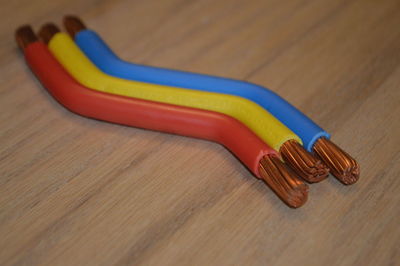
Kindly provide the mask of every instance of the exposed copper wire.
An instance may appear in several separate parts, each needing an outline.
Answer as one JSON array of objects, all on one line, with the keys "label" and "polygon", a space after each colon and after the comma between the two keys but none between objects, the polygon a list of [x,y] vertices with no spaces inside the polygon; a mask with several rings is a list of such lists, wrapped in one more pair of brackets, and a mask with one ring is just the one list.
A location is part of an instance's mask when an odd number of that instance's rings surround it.
[{"label": "exposed copper wire", "polygon": [[360,168],[358,163],[348,154],[340,148],[327,138],[321,138],[315,143],[313,148],[315,152],[326,164],[330,169],[332,174],[343,183],[347,185],[353,184],[358,181],[360,173]]},{"label": "exposed copper wire", "polygon": [[77,17],[75,16],[69,15],[64,17],[63,22],[64,26],[69,34],[74,38],[77,33],[82,30],[86,29],[86,27],[82,21]]},{"label": "exposed copper wire", "polygon": [[329,169],[321,160],[305,150],[297,141],[293,140],[289,140],[282,145],[280,149],[280,153],[285,162],[289,164],[292,169],[302,178],[308,182],[312,183],[319,182],[326,178],[329,174]]},{"label": "exposed copper wire", "polygon": [[17,42],[19,47],[23,50],[29,44],[38,41],[38,39],[32,29],[31,26],[27,25],[23,25],[16,30],[15,35],[16,42]]},{"label": "exposed copper wire", "polygon": [[264,156],[260,161],[259,168],[259,172],[263,179],[280,198],[290,207],[297,208],[303,205],[307,201],[308,195],[308,185],[296,177],[284,164],[280,159],[275,156],[270,155],[268,156]]},{"label": "exposed copper wire", "polygon": [[43,25],[39,31],[38,34],[41,39],[47,44],[56,33],[60,32],[59,28],[54,24],[52,23],[48,23],[44,25]]}]

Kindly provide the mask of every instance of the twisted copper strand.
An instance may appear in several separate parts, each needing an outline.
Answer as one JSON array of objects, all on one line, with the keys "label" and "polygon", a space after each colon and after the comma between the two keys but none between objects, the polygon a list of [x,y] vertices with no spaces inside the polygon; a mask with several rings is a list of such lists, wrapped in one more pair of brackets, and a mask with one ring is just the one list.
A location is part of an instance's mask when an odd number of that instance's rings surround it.
[{"label": "twisted copper strand", "polygon": [[326,164],[330,169],[332,174],[339,180],[343,183],[347,185],[353,184],[358,181],[360,173],[360,167],[358,163],[348,154],[327,138],[321,138],[315,143],[313,148],[315,152]]},{"label": "twisted copper strand", "polygon": [[327,177],[329,173],[329,168],[318,158],[314,156],[308,152],[297,142],[293,140],[289,140],[284,143],[281,147],[280,152],[284,161],[290,165],[299,176],[308,182],[313,183],[321,181]]},{"label": "twisted copper strand", "polygon": [[64,17],[63,22],[65,28],[72,38],[74,38],[76,34],[82,30],[86,29],[86,27],[82,21],[77,17],[72,15],[69,15]]},{"label": "twisted copper strand", "polygon": [[38,34],[41,40],[47,44],[49,43],[53,36],[59,32],[60,32],[59,28],[54,24],[52,23],[48,23],[44,25],[43,25],[39,31]]},{"label": "twisted copper strand", "polygon": [[264,156],[260,161],[259,168],[259,172],[263,179],[278,196],[290,207],[297,208],[303,205],[307,201],[308,195],[308,185],[299,179],[292,173],[290,171],[278,157],[269,155],[270,156]]},{"label": "twisted copper strand", "polygon": [[38,41],[38,39],[32,29],[29,25],[23,25],[16,30],[15,34],[15,38],[18,45],[22,50],[28,45],[31,43]]}]

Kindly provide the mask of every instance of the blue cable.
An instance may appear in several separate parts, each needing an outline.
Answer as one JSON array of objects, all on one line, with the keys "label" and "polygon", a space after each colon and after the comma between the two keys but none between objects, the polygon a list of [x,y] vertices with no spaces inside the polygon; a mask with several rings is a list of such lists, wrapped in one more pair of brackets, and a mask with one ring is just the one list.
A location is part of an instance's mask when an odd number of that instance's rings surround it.
[{"label": "blue cable", "polygon": [[92,62],[104,72],[110,75],[125,79],[158,84],[211,92],[235,95],[248,99],[258,104],[267,110],[295,133],[302,139],[304,145],[308,151],[312,151],[313,144],[321,137],[329,138],[331,136],[310,119],[280,96],[265,88],[248,82],[206,75],[174,70],[160,68],[136,64],[124,61],[119,58],[94,31],[85,29],[79,32],[75,36],[75,41],[80,48]]}]

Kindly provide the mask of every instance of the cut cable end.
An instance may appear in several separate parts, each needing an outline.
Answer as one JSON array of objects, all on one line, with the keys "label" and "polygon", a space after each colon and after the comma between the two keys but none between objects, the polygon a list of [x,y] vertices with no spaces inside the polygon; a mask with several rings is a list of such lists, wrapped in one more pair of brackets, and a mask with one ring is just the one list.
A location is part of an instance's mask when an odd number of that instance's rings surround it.
[{"label": "cut cable end", "polygon": [[326,164],[330,168],[331,172],[338,180],[347,185],[355,184],[358,180],[360,175],[360,167],[357,161],[327,138],[321,138],[315,143],[313,148],[315,152]]},{"label": "cut cable end", "polygon": [[38,41],[38,39],[30,25],[24,25],[17,28],[17,29],[15,33],[15,38],[17,43],[20,48],[20,49],[24,50],[28,45],[34,42]]},{"label": "cut cable end", "polygon": [[55,24],[51,23],[46,23],[48,24],[43,25],[39,31],[38,36],[47,44],[49,43],[53,36],[59,32],[60,32],[60,30]]},{"label": "cut cable end", "polygon": [[74,38],[76,34],[80,32],[81,31],[86,29],[86,27],[83,22],[79,19],[79,17],[73,15],[69,15],[64,17],[63,22],[65,28],[72,38]]},{"label": "cut cable end", "polygon": [[328,177],[329,173],[329,168],[320,160],[322,159],[317,158],[310,153],[305,150],[297,141],[293,140],[286,141],[281,147],[280,150],[281,155],[284,160],[295,172],[295,173],[308,182],[312,183],[319,182],[323,180]]},{"label": "cut cable end", "polygon": [[296,208],[300,207],[307,201],[308,197],[308,185],[300,180],[292,173],[290,171],[279,158],[275,156],[269,155],[270,156],[265,156],[260,160],[259,171],[260,175],[264,180],[270,187],[289,207]]}]

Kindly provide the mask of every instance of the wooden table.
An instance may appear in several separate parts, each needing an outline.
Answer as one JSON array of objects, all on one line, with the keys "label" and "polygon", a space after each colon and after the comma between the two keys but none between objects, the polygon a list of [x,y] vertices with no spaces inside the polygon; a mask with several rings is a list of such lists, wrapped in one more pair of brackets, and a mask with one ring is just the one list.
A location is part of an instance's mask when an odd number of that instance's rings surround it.
[{"label": "wooden table", "polygon": [[[158,1],[80,1],[76,0],[44,1],[4,1],[1,10],[0,79],[0,265],[300,265],[399,265],[400,261],[400,38],[400,2],[396,0],[286,1],[274,0],[196,1],[180,0]],[[260,181],[255,178],[236,158],[220,145],[210,142],[105,123],[84,118],[67,111],[52,98],[37,81],[26,65],[13,37],[14,29],[24,23],[30,23],[37,29],[46,21],[60,22],[63,14],[78,14],[92,28],[99,32],[117,53],[126,60],[152,65],[248,80],[271,88],[298,107],[333,135],[333,140],[358,159],[362,170],[360,181],[352,186],[343,186],[332,177],[322,183],[311,185],[308,204],[299,209],[289,209]]]}]

